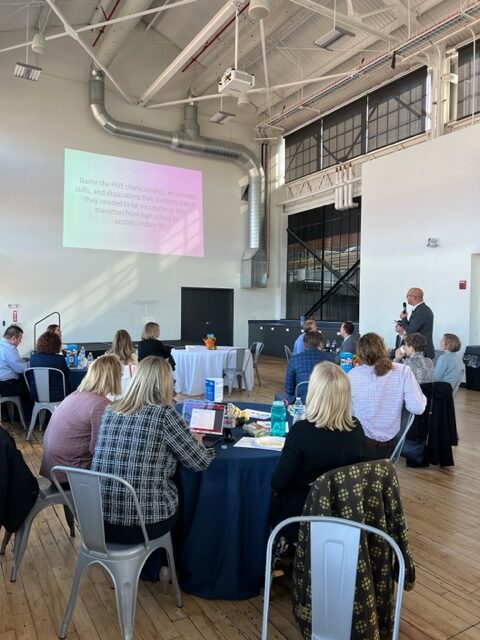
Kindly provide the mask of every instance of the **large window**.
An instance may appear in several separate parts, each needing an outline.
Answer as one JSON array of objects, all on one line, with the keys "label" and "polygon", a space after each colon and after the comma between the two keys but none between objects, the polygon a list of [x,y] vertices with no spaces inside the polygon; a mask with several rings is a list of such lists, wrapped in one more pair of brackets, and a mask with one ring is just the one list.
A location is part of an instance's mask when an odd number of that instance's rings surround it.
[{"label": "large window", "polygon": [[426,130],[427,69],[423,67],[417,70],[318,120],[287,136],[285,140],[285,182],[291,181],[347,161],[365,153],[419,134]]},{"label": "large window", "polygon": [[[334,209],[333,204],[313,210],[289,216],[288,223],[287,292],[286,318],[297,319],[304,315],[314,313],[317,318],[328,321],[358,320],[360,237],[360,206],[341,212]],[[361,199],[355,199],[358,205]]]},{"label": "large window", "polygon": [[457,118],[460,119],[472,115],[472,108],[474,113],[480,112],[480,40],[476,42],[475,59],[473,53],[473,44],[468,45],[458,50],[458,87],[457,110]]},{"label": "large window", "polygon": [[288,143],[285,148],[285,163],[286,181],[290,181],[321,170],[320,164],[321,154],[320,150],[321,130],[321,123],[319,122],[313,126],[302,129],[288,137]]},{"label": "large window", "polygon": [[322,169],[344,162],[365,153],[365,121],[366,99],[364,98],[338,111],[334,112],[323,118],[323,156]]},{"label": "large window", "polygon": [[368,96],[368,142],[367,151],[372,151],[414,136],[424,132],[426,125],[426,69],[421,69],[416,72],[402,78],[374,92]]}]

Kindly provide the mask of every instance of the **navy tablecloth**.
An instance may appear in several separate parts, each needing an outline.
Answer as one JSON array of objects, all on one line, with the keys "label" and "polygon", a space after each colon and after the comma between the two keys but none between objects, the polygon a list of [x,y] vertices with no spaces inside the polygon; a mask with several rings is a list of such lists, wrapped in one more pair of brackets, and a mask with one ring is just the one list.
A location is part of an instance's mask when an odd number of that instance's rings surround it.
[{"label": "navy tablecloth", "polygon": [[87,368],[83,368],[81,369],[70,369],[70,384],[71,392],[75,391],[78,387],[85,376],[87,372]]},{"label": "navy tablecloth", "polygon": [[[280,455],[277,451],[239,448],[221,441],[215,445],[217,456],[206,471],[194,472],[179,465],[176,478],[180,496],[180,512],[177,524],[173,532],[176,566],[181,587],[185,592],[204,598],[227,599],[241,599],[258,596],[264,580],[265,553],[269,532],[269,516],[271,493],[271,477]],[[148,563],[147,574],[150,578],[158,575],[160,561],[152,558]],[[248,403],[236,403],[239,407],[270,411],[270,405]],[[243,430],[239,428],[234,430],[236,441],[243,436]],[[177,405],[177,409],[181,413],[181,405]]]},{"label": "navy tablecloth", "polygon": [[[183,467],[179,467],[181,510],[175,537],[177,568],[182,589],[191,594],[206,598],[240,599],[258,596],[263,585],[266,545],[269,533],[269,516],[271,493],[271,476],[279,458],[279,452],[257,449],[238,448],[222,442],[216,445],[216,458],[205,472],[196,473]],[[242,408],[250,407],[255,409],[269,411],[271,406],[251,403],[236,403]],[[243,430],[239,427],[235,431],[236,440],[243,436]]]}]

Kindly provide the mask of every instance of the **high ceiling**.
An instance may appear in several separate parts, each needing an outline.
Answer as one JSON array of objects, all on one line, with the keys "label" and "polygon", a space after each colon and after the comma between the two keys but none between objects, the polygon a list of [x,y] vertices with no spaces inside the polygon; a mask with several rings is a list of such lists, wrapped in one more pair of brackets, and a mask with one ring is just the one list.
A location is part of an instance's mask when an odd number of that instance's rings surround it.
[{"label": "high ceiling", "polygon": [[[76,63],[94,60],[109,72],[111,84],[129,101],[147,108],[163,108],[155,105],[197,98],[202,112],[212,114],[219,110],[230,112],[262,136],[273,137],[283,130],[287,132],[368,90],[422,64],[436,65],[444,48],[467,41],[480,31],[480,2],[461,2],[454,0],[256,0],[233,2],[222,0],[65,0],[0,0],[0,53],[5,56],[14,51],[19,59],[25,55],[25,45],[37,33],[45,35],[47,51],[51,56],[61,40],[67,38],[78,55],[72,57],[67,72],[78,78]],[[227,68],[235,66],[236,57],[238,69],[255,76],[255,86],[247,91],[248,103],[242,106],[226,90],[219,99],[217,84]],[[326,49],[313,43],[334,29],[344,34]],[[30,63],[39,64],[47,74],[48,66],[30,50]],[[112,20],[118,21],[107,27],[88,27]],[[264,8],[268,15],[260,22],[257,12]],[[127,20],[122,19],[133,13],[144,14]]]}]

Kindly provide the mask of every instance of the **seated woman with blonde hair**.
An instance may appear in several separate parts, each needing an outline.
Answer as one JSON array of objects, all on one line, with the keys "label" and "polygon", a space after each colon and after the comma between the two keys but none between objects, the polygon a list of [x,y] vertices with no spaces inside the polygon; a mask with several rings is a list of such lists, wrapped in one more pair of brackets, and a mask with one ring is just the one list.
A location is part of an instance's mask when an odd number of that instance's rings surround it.
[{"label": "seated woman with blonde hair", "polygon": [[301,515],[312,482],[325,472],[335,468],[363,461],[364,434],[361,424],[352,414],[351,390],[349,378],[337,364],[323,361],[314,368],[310,378],[306,400],[305,420],[296,422],[288,434],[277,466],[273,474],[271,483],[273,492],[271,519],[273,525],[288,517]]},{"label": "seated woman with blonde hair", "polygon": [[149,356],[155,355],[167,360],[169,363],[173,371],[175,370],[175,362],[171,354],[171,348],[163,343],[159,340],[160,334],[160,327],[158,323],[154,322],[149,322],[145,324],[142,334],[141,339],[138,345],[138,360],[140,361]]},{"label": "seated woman with blonde hair", "polygon": [[120,394],[121,365],[118,357],[112,354],[107,354],[96,359],[92,364],[77,390],[65,398],[53,413],[44,437],[43,448],[43,457],[40,470],[41,475],[50,478],[50,471],[56,464],[89,469],[95,448],[101,420],[104,410],[111,403],[107,396]]},{"label": "seated woman with blonde hair", "polygon": [[107,353],[114,354],[119,358],[122,365],[121,394],[124,395],[128,388],[138,363],[133,343],[129,333],[125,330],[121,329],[116,332],[113,338],[112,347]]},{"label": "seated woman with blonde hair", "polygon": [[[173,479],[178,462],[195,471],[200,471],[207,468],[215,456],[215,451],[204,447],[201,443],[202,437],[191,433],[183,419],[172,406],[173,388],[171,369],[166,361],[156,356],[149,356],[140,362],[135,375],[125,397],[113,403],[104,413],[91,469],[120,476],[132,485],[137,494],[149,537],[156,538],[171,530],[177,517],[179,499],[177,489]],[[130,498],[114,482],[104,481],[102,487],[106,541],[120,543],[136,543],[144,540],[135,509]]]}]

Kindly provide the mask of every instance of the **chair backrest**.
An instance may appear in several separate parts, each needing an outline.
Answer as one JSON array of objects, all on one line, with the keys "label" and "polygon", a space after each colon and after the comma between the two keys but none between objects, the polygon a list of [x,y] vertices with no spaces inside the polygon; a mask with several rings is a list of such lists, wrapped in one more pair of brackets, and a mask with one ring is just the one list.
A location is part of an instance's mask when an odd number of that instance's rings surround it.
[{"label": "chair backrest", "polygon": [[244,372],[252,356],[250,349],[246,348],[232,348],[227,352],[227,356],[225,362],[225,369],[230,371],[234,371],[240,373]]},{"label": "chair backrest", "polygon": [[263,350],[264,348],[264,343],[259,341],[256,341],[251,344],[249,348],[253,358],[253,365],[255,366],[259,356]]},{"label": "chair backrest", "polygon": [[109,554],[105,541],[101,483],[102,479],[122,485],[123,491],[131,494],[132,499],[135,506],[146,545],[149,541],[137,496],[133,487],[125,480],[115,475],[59,465],[57,465],[51,469],[51,476],[55,484],[65,498],[65,492],[57,478],[57,473],[62,473],[66,475],[70,486],[75,512],[82,535],[83,543],[91,554],[105,557]]},{"label": "chair backrest", "polygon": [[302,381],[297,384],[295,390],[295,397],[301,397],[302,401],[305,401],[306,396],[308,388],[309,381]]},{"label": "chair backrest", "polygon": [[60,382],[60,385],[63,390],[63,399],[66,394],[64,373],[59,369],[47,367],[29,367],[24,372],[25,380],[30,394],[33,400],[37,402],[47,403],[52,402],[50,395],[50,385],[54,382]]},{"label": "chair backrest", "polygon": [[285,356],[288,363],[292,355],[292,350],[286,345],[284,345]]},{"label": "chair backrest", "polygon": [[389,459],[391,463],[395,464],[400,457],[404,444],[407,435],[413,423],[415,418],[415,414],[405,411],[402,413],[401,426],[400,430],[397,436],[397,441],[394,449]]},{"label": "chair backrest", "polygon": [[346,640],[350,640],[356,584],[360,536],[362,531],[372,533],[385,539],[394,551],[398,561],[398,586],[396,593],[394,626],[392,638],[398,640],[405,573],[405,562],[401,551],[396,542],[387,534],[380,530],[365,524],[339,518],[316,516],[300,516],[286,519],[274,528],[270,535],[267,547],[262,630],[262,640],[267,640],[269,599],[271,580],[272,547],[281,529],[293,523],[310,523],[311,584],[312,638]]}]

